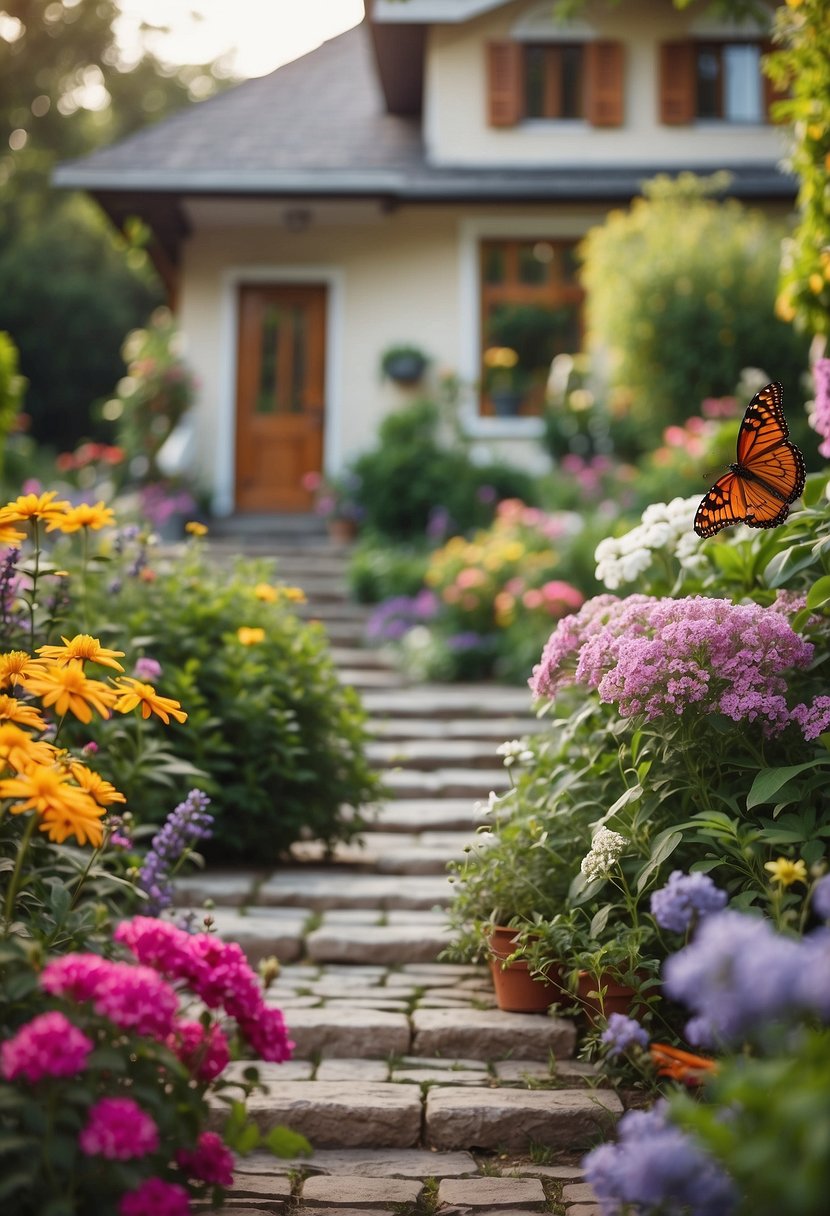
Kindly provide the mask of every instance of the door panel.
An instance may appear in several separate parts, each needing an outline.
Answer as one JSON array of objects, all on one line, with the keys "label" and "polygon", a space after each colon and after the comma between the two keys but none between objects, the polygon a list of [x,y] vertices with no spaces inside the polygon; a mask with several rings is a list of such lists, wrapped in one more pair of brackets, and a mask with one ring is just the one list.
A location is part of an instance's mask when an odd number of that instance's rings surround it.
[{"label": "door panel", "polygon": [[321,471],[323,451],[326,286],[243,285],[239,288],[236,411],[236,508],[241,511],[308,511],[313,507],[312,494],[301,486],[304,473]]}]

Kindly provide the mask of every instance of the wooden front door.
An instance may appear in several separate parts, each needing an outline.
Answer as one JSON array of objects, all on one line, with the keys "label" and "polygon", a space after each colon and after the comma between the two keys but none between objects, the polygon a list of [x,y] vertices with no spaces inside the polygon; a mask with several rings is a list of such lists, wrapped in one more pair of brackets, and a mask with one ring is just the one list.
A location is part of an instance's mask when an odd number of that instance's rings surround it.
[{"label": "wooden front door", "polygon": [[321,471],[323,451],[326,291],[323,285],[244,285],[239,287],[236,410],[236,508],[241,512],[308,511],[313,506],[312,494],[301,485],[304,473]]}]

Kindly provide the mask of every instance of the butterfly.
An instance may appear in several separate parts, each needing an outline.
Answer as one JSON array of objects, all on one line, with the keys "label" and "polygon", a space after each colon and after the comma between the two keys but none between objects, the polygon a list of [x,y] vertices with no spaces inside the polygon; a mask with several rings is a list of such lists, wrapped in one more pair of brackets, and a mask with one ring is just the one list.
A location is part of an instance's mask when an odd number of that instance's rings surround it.
[{"label": "butterfly", "polygon": [[712,536],[725,527],[742,522],[752,528],[772,528],[782,523],[788,515],[789,507],[801,494],[805,484],[806,472],[802,453],[788,438],[789,433],[782,407],[783,391],[780,383],[772,382],[762,389],[753,397],[746,411],[738,433],[736,462],[729,466],[729,471],[719,478],[701,501],[694,518],[694,531],[703,538]]}]

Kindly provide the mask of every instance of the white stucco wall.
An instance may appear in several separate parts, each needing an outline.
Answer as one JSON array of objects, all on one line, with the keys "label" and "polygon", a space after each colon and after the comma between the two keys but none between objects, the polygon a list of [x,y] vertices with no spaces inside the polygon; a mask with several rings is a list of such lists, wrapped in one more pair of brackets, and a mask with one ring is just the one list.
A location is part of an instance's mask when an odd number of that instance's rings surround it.
[{"label": "white stucco wall", "polygon": [[664,126],[659,122],[658,99],[659,44],[666,40],[723,33],[729,28],[702,18],[699,5],[680,13],[664,0],[628,0],[616,5],[588,1],[582,10],[573,36],[579,41],[586,36],[619,40],[625,44],[625,121],[623,127],[603,129],[582,122],[528,121],[508,129],[487,126],[486,67],[485,43],[519,35],[545,37],[545,22],[550,40],[567,37],[567,27],[555,24],[551,0],[520,0],[466,23],[434,25],[429,31],[425,96],[425,138],[429,159],[437,164],[572,165],[682,164],[686,168],[715,163],[737,164],[779,160],[784,147],[782,132],[767,125],[702,122],[686,127]]}]

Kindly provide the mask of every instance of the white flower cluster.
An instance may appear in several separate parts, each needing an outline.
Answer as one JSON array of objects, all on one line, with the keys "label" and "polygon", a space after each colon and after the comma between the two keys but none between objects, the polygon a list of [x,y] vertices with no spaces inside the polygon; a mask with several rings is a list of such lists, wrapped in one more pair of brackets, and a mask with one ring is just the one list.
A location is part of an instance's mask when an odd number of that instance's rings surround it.
[{"label": "white flower cluster", "polygon": [[623,853],[629,842],[623,835],[601,826],[594,834],[590,851],[582,860],[580,868],[581,872],[587,879],[592,880],[603,877],[608,873],[610,869]]},{"label": "white flower cluster", "polygon": [[534,753],[526,748],[521,740],[506,741],[497,747],[497,754],[503,758],[503,763],[506,768],[511,766],[516,763],[531,763],[534,759]]},{"label": "white flower cluster", "polygon": [[643,513],[640,524],[620,538],[604,538],[595,549],[596,576],[609,590],[614,591],[624,584],[633,582],[650,567],[656,550],[667,549],[685,566],[698,554],[700,539],[693,531],[694,516],[701,496],[689,498],[676,498],[667,504],[659,503],[649,505]]}]

